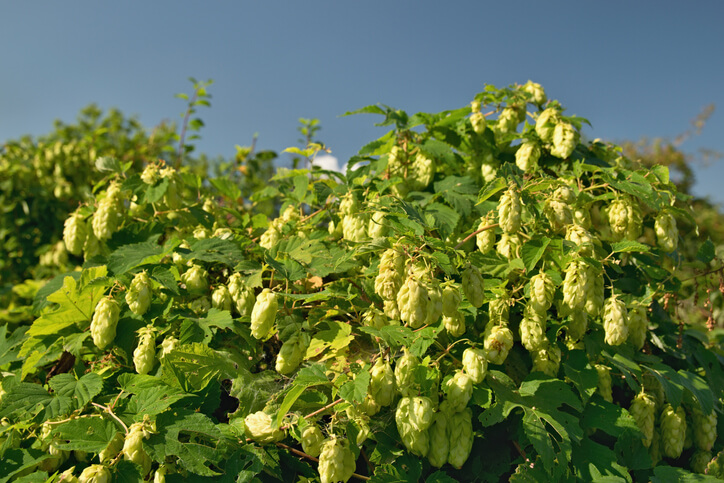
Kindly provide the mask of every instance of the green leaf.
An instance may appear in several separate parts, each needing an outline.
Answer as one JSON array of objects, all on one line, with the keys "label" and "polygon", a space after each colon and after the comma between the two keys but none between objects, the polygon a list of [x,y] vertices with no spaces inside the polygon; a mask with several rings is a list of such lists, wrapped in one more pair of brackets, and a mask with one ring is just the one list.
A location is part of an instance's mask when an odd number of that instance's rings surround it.
[{"label": "green leaf", "polygon": [[8,449],[0,460],[0,483],[5,483],[9,481],[18,481],[14,478],[17,473],[35,467],[36,465],[49,457],[48,452],[35,449],[30,448],[26,449]]},{"label": "green leaf", "polygon": [[103,385],[103,379],[97,374],[91,372],[76,380],[74,376],[68,373],[60,374],[50,379],[48,383],[57,396],[62,396],[67,397],[74,401],[75,408],[80,408],[89,402],[102,391]]},{"label": "green leaf", "polygon": [[507,188],[507,184],[504,178],[496,178],[490,182],[485,185],[478,196],[477,203],[478,205],[482,203],[495,194],[504,189]]},{"label": "green leaf", "polygon": [[342,322],[332,320],[327,320],[321,324],[329,327],[325,330],[320,330],[316,332],[306,352],[305,359],[311,359],[319,356],[326,352],[321,360],[324,360],[335,355],[338,351],[347,347],[354,338],[351,334],[351,326]]},{"label": "green leaf", "polygon": [[665,465],[659,465],[654,468],[654,475],[651,479],[651,483],[714,483],[719,482],[723,481],[717,477],[692,473],[682,468],[677,468]]},{"label": "green leaf", "polygon": [[630,482],[631,478],[628,473],[627,469],[618,463],[616,455],[611,449],[592,440],[587,438],[582,441],[580,446],[574,448],[573,458],[574,464],[580,473],[579,476],[583,481],[620,482]]},{"label": "green leaf", "polygon": [[3,324],[0,328],[0,366],[20,360],[18,353],[25,334],[28,328],[26,327],[19,327],[7,338],[8,326]]},{"label": "green leaf", "polygon": [[368,370],[361,370],[352,380],[345,383],[340,389],[340,396],[347,401],[353,404],[358,404],[364,401],[366,396],[371,376]]},{"label": "green leaf", "polygon": [[572,381],[581,396],[584,405],[588,400],[596,391],[598,384],[598,378],[597,371],[590,364],[587,356],[585,352],[580,350],[574,350],[569,352],[568,358],[563,364],[565,376]]},{"label": "green leaf", "polygon": [[158,379],[153,377],[153,387],[149,387],[140,389],[136,389],[128,404],[124,409],[122,414],[127,415],[135,422],[143,421],[145,416],[154,416],[163,412],[176,402],[185,398],[191,397],[191,395],[182,393],[177,389],[162,383]]},{"label": "green leaf", "polygon": [[696,255],[697,260],[698,260],[705,264],[709,264],[713,260],[716,255],[716,248],[714,244],[709,237],[699,248]]},{"label": "green leaf", "polygon": [[539,238],[535,238],[523,245],[521,257],[525,265],[527,272],[531,273],[545,252],[547,247],[551,241],[548,237],[541,237]]},{"label": "green leaf", "polygon": [[109,257],[108,264],[108,268],[111,273],[119,276],[141,265],[147,264],[158,263],[163,257],[171,252],[171,248],[165,248],[157,243],[157,235],[153,235],[151,240],[122,246],[114,251]]},{"label": "green leaf", "polygon": [[101,172],[112,173],[121,173],[122,171],[120,162],[115,158],[108,156],[104,156],[96,159],[95,164],[96,169]]},{"label": "green leaf", "polygon": [[308,386],[302,385],[293,385],[286,394],[283,401],[276,414],[272,417],[273,421],[273,427],[278,428],[286,415],[298,398],[306,391]]},{"label": "green leaf", "polygon": [[57,444],[57,447],[64,450],[74,450],[95,453],[102,451],[120,430],[111,420],[99,417],[84,417],[71,420],[62,424],[53,427],[53,437],[65,441]]},{"label": "green leaf", "polygon": [[640,438],[644,438],[634,419],[626,410],[617,405],[608,402],[600,398],[595,398],[590,400],[583,412],[580,422],[583,429],[588,430],[598,429],[614,437],[618,437],[627,432],[638,434]]},{"label": "green leaf", "polygon": [[639,252],[643,253],[650,252],[650,246],[646,245],[633,241],[628,241],[624,241],[616,242],[611,244],[613,253],[632,252]]},{"label": "green leaf", "polygon": [[222,194],[228,198],[232,200],[236,200],[241,197],[241,191],[237,184],[231,179],[226,177],[221,177],[219,178],[214,178],[210,179],[211,184]]},{"label": "green leaf", "polygon": [[38,384],[21,382],[11,387],[10,391],[3,395],[0,413],[0,417],[8,417],[19,412],[37,412],[37,406],[44,407],[48,406],[54,398],[45,388]]},{"label": "green leaf", "polygon": [[212,381],[222,377],[229,377],[235,372],[232,363],[204,344],[198,343],[193,343],[180,346],[166,355],[162,361],[163,375],[164,380],[180,387],[187,392],[197,392],[202,390]]},{"label": "green leaf", "polygon": [[189,256],[193,259],[213,263],[220,263],[232,267],[236,266],[239,262],[243,260],[244,256],[238,243],[230,239],[211,238],[194,241],[190,243],[192,252]]},{"label": "green leaf", "polygon": [[422,358],[430,346],[434,343],[437,336],[443,329],[438,326],[436,327],[427,327],[419,331],[414,333],[413,339],[414,341],[410,347],[410,353],[415,356]]},{"label": "green leaf", "polygon": [[432,223],[430,223],[440,230],[442,236],[446,237],[453,233],[461,215],[456,211],[449,207],[440,203],[432,203],[426,207],[426,215],[432,217]]}]

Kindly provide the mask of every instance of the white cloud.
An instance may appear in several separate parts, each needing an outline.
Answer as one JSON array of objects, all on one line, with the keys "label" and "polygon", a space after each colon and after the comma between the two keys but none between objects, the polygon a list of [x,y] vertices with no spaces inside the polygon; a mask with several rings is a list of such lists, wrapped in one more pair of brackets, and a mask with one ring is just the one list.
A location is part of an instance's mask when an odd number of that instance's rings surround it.
[{"label": "white cloud", "polygon": [[314,166],[318,166],[322,169],[327,170],[340,172],[341,170],[339,166],[339,163],[337,158],[331,155],[323,154],[315,157],[313,162]]}]

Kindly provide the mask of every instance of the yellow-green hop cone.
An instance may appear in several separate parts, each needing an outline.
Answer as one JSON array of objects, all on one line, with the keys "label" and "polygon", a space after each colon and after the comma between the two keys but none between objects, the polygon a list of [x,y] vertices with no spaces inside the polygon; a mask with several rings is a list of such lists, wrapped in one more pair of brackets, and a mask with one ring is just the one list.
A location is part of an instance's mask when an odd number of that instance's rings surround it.
[{"label": "yellow-green hop cone", "polygon": [[275,320],[278,309],[278,304],[276,294],[269,289],[264,289],[257,298],[251,314],[251,332],[252,336],[258,339],[265,339],[271,331]]},{"label": "yellow-green hop cone", "polygon": [[552,143],[555,129],[558,124],[560,112],[558,109],[551,107],[543,111],[538,117],[536,121],[535,131],[544,143]]},{"label": "yellow-green hop cone", "polygon": [[430,305],[428,295],[422,283],[414,277],[410,276],[405,281],[397,295],[397,302],[400,312],[400,319],[404,322],[408,323],[411,328],[418,328],[425,324],[431,308]]},{"label": "yellow-green hop cone", "polygon": [[458,312],[458,308],[462,298],[460,288],[456,285],[446,285],[442,291],[442,314],[448,316],[453,316]]},{"label": "yellow-green hop cone", "polygon": [[181,276],[181,280],[185,285],[189,292],[198,294],[206,292],[209,288],[208,281],[208,272],[202,267],[198,265],[193,265]]},{"label": "yellow-green hop cone", "polygon": [[469,347],[463,352],[462,361],[463,369],[470,377],[475,384],[481,383],[484,379],[487,372],[487,360],[485,357],[485,352],[480,349]]},{"label": "yellow-green hop cone", "polygon": [[462,275],[462,286],[463,292],[470,304],[479,309],[483,304],[484,300],[484,284],[482,275],[477,267],[470,265],[465,270]]},{"label": "yellow-green hop cone", "polygon": [[[490,228],[480,232],[476,234],[476,244],[481,253],[486,254],[494,248],[496,239],[494,229]],[[479,230],[493,223],[489,217],[483,217],[478,227],[478,231]]]},{"label": "yellow-green hop cone", "polygon": [[381,211],[376,211],[371,217],[368,223],[368,237],[374,239],[379,238],[387,236],[388,231],[388,227],[385,223],[385,219],[386,213]]},{"label": "yellow-green hop cone", "polygon": [[540,84],[532,82],[530,79],[527,83],[522,86],[524,91],[531,95],[530,102],[539,106],[543,105],[547,99],[544,88]]},{"label": "yellow-green hop cone", "polygon": [[440,411],[434,415],[433,422],[428,431],[429,443],[428,460],[432,466],[439,468],[443,466],[447,461],[449,453],[448,422],[447,412]]},{"label": "yellow-green hop cone", "polygon": [[114,299],[105,297],[101,299],[96,305],[90,327],[90,331],[95,345],[102,350],[112,343],[116,335],[116,331],[120,310],[118,303]]},{"label": "yellow-green hop cone", "polygon": [[479,112],[473,112],[469,118],[474,132],[477,134],[482,134],[486,129],[487,125],[486,120],[483,114]]},{"label": "yellow-green hop cone", "polygon": [[589,282],[587,264],[583,259],[575,259],[570,261],[565,270],[565,275],[562,286],[563,298],[563,305],[568,314],[584,309],[586,300],[585,295]]},{"label": "yellow-green hop cone", "polygon": [[427,305],[428,309],[427,316],[423,324],[426,325],[434,324],[439,320],[443,313],[443,301],[442,297],[443,293],[439,283],[436,279],[431,281],[427,281],[424,285],[428,300]]},{"label": "yellow-green hop cone", "polygon": [[413,396],[415,397],[408,398],[410,407],[409,412],[409,422],[415,430],[420,431],[427,430],[431,425],[434,412],[433,402],[430,398],[421,396]]},{"label": "yellow-green hop cone", "polygon": [[613,402],[612,395],[612,378],[610,373],[610,369],[608,366],[601,364],[595,364],[594,367],[596,369],[598,376],[598,383],[597,390],[601,397],[608,402]]},{"label": "yellow-green hop cone", "polygon": [[153,483],[165,483],[166,481],[166,474],[168,470],[166,466],[165,465],[161,465],[154,473],[154,478]]},{"label": "yellow-green hop cone", "polygon": [[367,226],[369,222],[366,216],[358,214],[350,214],[343,217],[341,221],[342,235],[345,240],[356,243],[360,243],[368,240],[367,230]]},{"label": "yellow-green hop cone", "polygon": [[641,350],[645,343],[648,330],[648,314],[647,309],[641,302],[635,302],[628,311],[629,329],[628,339],[632,344],[636,350]]},{"label": "yellow-green hop cone", "polygon": [[636,203],[627,197],[621,197],[611,202],[607,210],[609,224],[614,241],[624,240],[635,240],[640,236],[642,223],[642,216]]},{"label": "yellow-green hop cone", "polygon": [[117,230],[122,218],[121,210],[123,209],[120,189],[116,183],[110,185],[104,198],[99,201],[97,209],[93,214],[91,222],[93,231],[97,239],[102,240],[108,240]]},{"label": "yellow-green hop cone", "polygon": [[155,362],[156,347],[155,346],[155,335],[156,331],[151,324],[138,330],[139,336],[139,343],[133,354],[133,360],[135,369],[138,374],[148,374],[154,366]]},{"label": "yellow-green hop cone", "polygon": [[128,304],[130,310],[137,315],[143,315],[148,309],[150,307],[152,294],[151,289],[151,282],[146,272],[142,271],[135,275],[125,296],[126,303]]},{"label": "yellow-green hop cone", "polygon": [[519,250],[522,244],[518,235],[514,234],[503,233],[496,246],[496,251],[502,256],[510,260],[519,257]]},{"label": "yellow-green hop cone", "polygon": [[307,454],[315,458],[320,455],[324,441],[324,437],[319,427],[315,424],[310,424],[302,430],[301,439],[302,449]]},{"label": "yellow-green hop cone", "polygon": [[586,264],[585,271],[585,280],[584,295],[585,299],[584,306],[586,313],[594,317],[598,316],[602,311],[604,304],[604,293],[603,274],[591,264]]},{"label": "yellow-green hop cone", "polygon": [[559,371],[561,359],[561,349],[553,345],[538,350],[533,353],[533,366],[532,370],[541,372],[551,377],[556,377]]},{"label": "yellow-green hop cone", "polygon": [[405,258],[402,252],[394,248],[391,248],[384,251],[380,257],[379,271],[375,281],[375,293],[385,300],[395,300],[400,289],[404,281],[404,268]]},{"label": "yellow-green hop cone", "polygon": [[303,333],[299,333],[294,335],[284,342],[278,354],[275,366],[276,371],[281,374],[288,374],[296,370],[304,359],[309,343],[309,336]]},{"label": "yellow-green hop cone", "polygon": [[461,337],[466,331],[465,317],[461,312],[457,311],[451,316],[444,315],[442,319],[443,320],[443,324],[447,332],[453,337]]},{"label": "yellow-green hop cone", "polygon": [[349,442],[345,439],[340,439],[333,437],[324,443],[319,458],[319,471],[321,483],[347,482],[351,477],[356,467],[354,455],[349,447]]},{"label": "yellow-green hop cone", "polygon": [[388,406],[392,404],[395,396],[395,376],[390,364],[382,359],[378,359],[370,371],[371,377],[368,392],[368,396],[373,399],[378,406]]},{"label": "yellow-green hop cone", "polygon": [[73,473],[75,469],[75,465],[59,475],[59,481],[63,483],[79,483],[79,479],[75,476],[74,477]]},{"label": "yellow-green hop cone", "polygon": [[72,254],[77,255],[81,255],[83,252],[83,247],[88,235],[88,227],[82,216],[78,213],[73,213],[66,220],[64,224],[63,239],[67,251]]},{"label": "yellow-green hop cone", "polygon": [[[398,403],[395,413],[395,419],[398,431],[403,442],[407,449],[414,454],[423,457],[427,456],[429,449],[429,436],[428,429],[421,430],[417,429],[411,422],[413,408],[412,397],[403,397]],[[430,426],[432,422],[432,414],[430,417]]]},{"label": "yellow-green hop cone", "polygon": [[704,414],[698,407],[694,407],[692,411],[693,433],[694,442],[697,448],[704,451],[711,451],[717,437],[717,413],[714,411],[708,414]]},{"label": "yellow-green hop cone", "polygon": [[578,248],[578,253],[583,256],[592,256],[594,251],[594,237],[589,231],[582,226],[577,224],[567,224],[565,239],[575,244]]},{"label": "yellow-green hop cone", "polygon": [[150,433],[143,422],[133,423],[129,428],[129,431],[126,435],[122,451],[125,459],[130,461],[140,466],[142,470],[142,475],[146,475],[150,470],[151,464],[151,460],[149,456],[143,448],[143,440],[149,437]]},{"label": "yellow-green hop cone", "polygon": [[707,451],[699,449],[693,453],[691,457],[689,462],[690,468],[694,473],[703,474],[707,474],[707,468],[708,464],[712,461],[713,457],[711,451]]},{"label": "yellow-green hop cone", "polygon": [[389,320],[384,312],[371,305],[365,312],[363,316],[363,321],[364,325],[378,329],[381,329],[387,325],[389,325]]},{"label": "yellow-green hop cone", "polygon": [[528,141],[520,145],[515,154],[516,164],[518,168],[527,173],[534,171],[537,167],[541,152],[538,144],[532,141]]},{"label": "yellow-green hop cone", "polygon": [[125,438],[123,433],[118,432],[114,437],[108,444],[99,454],[99,459],[101,463],[109,463],[123,450]]},{"label": "yellow-green hop cone", "polygon": [[552,304],[553,299],[556,287],[552,278],[544,272],[539,272],[539,273],[530,278],[530,305],[532,309],[541,314],[546,312]]},{"label": "yellow-green hop cone", "polygon": [[490,326],[485,333],[484,345],[486,352],[486,357],[489,362],[493,364],[502,364],[505,360],[514,343],[512,331],[506,326],[499,325],[497,326]]},{"label": "yellow-green hop cone", "polygon": [[576,311],[571,314],[567,327],[567,334],[569,341],[580,341],[586,333],[588,325],[588,313],[581,311]]},{"label": "yellow-green hop cone", "polygon": [[141,179],[145,184],[152,185],[156,184],[160,178],[160,173],[159,166],[155,164],[148,164],[144,169],[140,175]]},{"label": "yellow-green hop cone", "polygon": [[98,239],[93,232],[90,228],[83,246],[83,251],[84,259],[87,260],[101,253],[101,243]]},{"label": "yellow-green hop cone", "polygon": [[498,118],[495,127],[496,135],[506,134],[515,132],[519,123],[521,122],[520,113],[521,109],[515,106],[511,106],[503,109]]},{"label": "yellow-green hop cone", "polygon": [[212,293],[211,299],[212,307],[221,310],[231,310],[232,304],[232,298],[230,293],[228,289],[225,285],[219,285]]},{"label": "yellow-green hop cone", "polygon": [[250,316],[254,306],[255,298],[253,290],[244,282],[239,273],[234,273],[229,277],[228,286],[228,290],[237,312],[242,316]]},{"label": "yellow-green hop cone", "polygon": [[644,435],[643,442],[644,446],[650,447],[653,439],[655,418],[656,402],[652,396],[644,392],[640,392],[632,401],[629,411],[635,420],[638,427]]},{"label": "yellow-green hop cone", "polygon": [[662,451],[664,455],[670,458],[677,458],[682,454],[686,432],[686,420],[684,408],[680,405],[675,411],[670,404],[666,404],[662,410],[660,418],[660,424]]},{"label": "yellow-green hop cone", "polygon": [[566,203],[556,199],[550,198],[546,200],[543,210],[550,224],[553,231],[557,233],[562,231],[569,225],[573,223],[573,215],[570,206]]},{"label": "yellow-green hop cone", "polygon": [[419,359],[413,355],[405,348],[403,350],[403,354],[396,362],[394,372],[396,389],[404,396],[410,396],[417,394],[417,390],[413,386],[415,369],[420,363]]},{"label": "yellow-green hop cone", "polygon": [[408,176],[410,183],[411,190],[416,191],[423,190],[431,183],[435,172],[434,161],[419,151],[410,165],[408,169]]},{"label": "yellow-green hop cone", "polygon": [[649,454],[652,462],[652,466],[656,466],[660,462],[663,457],[662,450],[662,444],[660,431],[656,428],[654,428],[654,433],[649,450]]},{"label": "yellow-green hop cone", "polygon": [[507,324],[509,320],[509,313],[512,300],[509,294],[505,292],[506,293],[500,294],[490,301],[488,309],[490,324],[498,325],[502,323]]},{"label": "yellow-green hop cone", "polygon": [[564,122],[560,122],[554,127],[551,152],[553,156],[563,159],[568,158],[573,152],[579,140],[579,134],[575,128],[570,123]]},{"label": "yellow-green hop cone", "polygon": [[449,416],[448,425],[449,440],[450,444],[448,459],[448,463],[459,470],[467,460],[471,451],[473,442],[472,419],[472,412],[470,408],[466,408],[464,411],[453,413]]},{"label": "yellow-green hop cone", "polygon": [[657,244],[662,250],[668,253],[675,251],[678,245],[678,231],[676,221],[672,214],[668,212],[662,212],[656,217],[655,224],[655,230],[657,238]]},{"label": "yellow-green hop cone", "polygon": [[500,198],[498,205],[498,215],[500,228],[506,233],[514,234],[519,231],[521,224],[521,215],[522,207],[520,197],[514,185],[511,185],[505,193]]},{"label": "yellow-green hop cone", "polygon": [[520,331],[521,342],[528,352],[534,352],[544,348],[548,343],[545,335],[546,323],[545,317],[535,310],[530,305],[524,310],[524,315],[519,327]]},{"label": "yellow-green hop cone", "polygon": [[244,420],[244,424],[246,436],[255,441],[262,444],[265,444],[279,441],[285,437],[284,431],[280,429],[273,429],[272,424],[271,417],[263,411],[257,411],[246,416]]},{"label": "yellow-green hop cone", "polygon": [[111,483],[111,474],[108,468],[103,465],[95,464],[85,468],[82,472],[77,481],[80,483]]},{"label": "yellow-green hop cone", "polygon": [[624,302],[615,295],[605,301],[603,311],[603,322],[605,334],[604,340],[608,344],[613,346],[622,344],[627,340],[629,332],[628,325],[628,313]]},{"label": "yellow-green hop cone", "polygon": [[261,236],[259,240],[259,245],[267,250],[271,250],[274,246],[278,244],[281,239],[282,235],[281,230],[281,226],[279,226],[284,224],[281,220],[277,219],[272,221],[269,225],[267,229]]},{"label": "yellow-green hop cone", "polygon": [[458,412],[464,410],[472,396],[473,384],[472,378],[467,374],[461,371],[457,371],[451,379],[449,379],[445,385],[445,391],[447,395],[447,399],[450,410],[454,412]]}]

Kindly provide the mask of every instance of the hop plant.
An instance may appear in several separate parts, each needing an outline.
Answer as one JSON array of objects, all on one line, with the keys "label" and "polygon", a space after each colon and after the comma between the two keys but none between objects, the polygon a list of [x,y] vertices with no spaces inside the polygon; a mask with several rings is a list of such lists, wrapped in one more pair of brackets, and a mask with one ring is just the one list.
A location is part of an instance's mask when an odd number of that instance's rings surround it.
[{"label": "hop plant", "polygon": [[160,177],[160,172],[158,164],[148,164],[142,172],[140,176],[142,181],[146,184],[153,186],[159,181]]},{"label": "hop plant", "polygon": [[402,398],[400,405],[409,404],[409,422],[416,431],[424,431],[428,429],[432,423],[433,409],[433,403],[430,398],[421,396],[416,396],[414,397],[410,397]]},{"label": "hop plant", "polygon": [[520,337],[523,345],[529,352],[534,352],[544,348],[548,342],[545,336],[546,326],[546,321],[543,315],[537,311],[529,304],[525,309],[523,318],[520,323]]},{"label": "hop plant", "polygon": [[458,307],[462,299],[462,296],[460,292],[460,288],[456,285],[446,285],[442,292],[442,314],[448,316],[454,316],[458,311]]},{"label": "hop plant", "polygon": [[98,204],[98,206],[92,217],[92,228],[95,235],[98,240],[105,240],[110,238],[117,230],[122,218],[122,203],[120,187],[116,183],[112,183],[106,191],[106,196]]},{"label": "hop plant", "polygon": [[508,259],[513,259],[519,257],[519,249],[521,245],[521,241],[517,234],[513,234],[503,233],[496,247],[497,252],[504,257]]},{"label": "hop plant", "polygon": [[584,295],[585,299],[584,303],[584,307],[587,314],[595,317],[599,315],[604,305],[604,292],[603,277],[599,270],[593,264],[587,263],[585,265],[584,280],[585,278]]},{"label": "hop plant", "polygon": [[704,414],[701,409],[697,407],[693,407],[692,412],[693,434],[694,443],[698,449],[706,452],[711,451],[717,437],[717,413],[713,411],[708,414]]},{"label": "hop plant", "polygon": [[368,225],[367,233],[369,237],[373,239],[387,236],[388,228],[385,222],[386,213],[382,211],[376,211],[370,218]]},{"label": "hop plant", "polygon": [[483,381],[487,372],[487,362],[484,351],[480,349],[469,347],[464,350],[462,360],[463,369],[470,377],[474,384],[478,384]]},{"label": "hop plant", "polygon": [[512,347],[514,342],[511,330],[507,326],[497,325],[495,326],[489,326],[485,333],[484,345],[486,352],[486,357],[489,362],[495,364],[502,364],[507,357],[509,352]]},{"label": "hop plant", "polygon": [[395,300],[400,289],[404,281],[404,268],[405,258],[402,252],[394,248],[384,250],[380,258],[379,272],[375,280],[375,292],[386,301]]},{"label": "hop plant", "polygon": [[146,475],[150,471],[151,463],[151,459],[143,447],[143,440],[149,437],[150,433],[145,422],[136,422],[131,425],[125,439],[122,451],[124,458],[140,466],[142,470],[142,475]]},{"label": "hop plant", "polygon": [[560,117],[560,112],[556,107],[551,107],[546,109],[540,114],[536,120],[535,131],[544,143],[553,143],[554,132]]},{"label": "hop plant", "polygon": [[416,191],[425,189],[432,181],[435,171],[433,160],[421,152],[418,152],[415,157],[409,168],[408,174],[411,190]]},{"label": "hop plant", "polygon": [[279,441],[285,437],[285,432],[281,429],[273,427],[271,417],[266,413],[262,411],[257,411],[246,416],[244,420],[244,424],[246,435],[257,443],[266,444]]},{"label": "hop plant", "polygon": [[511,234],[517,233],[521,225],[521,214],[522,208],[519,194],[514,185],[511,185],[500,198],[498,205],[498,215],[500,228],[506,233]]},{"label": "hop plant", "polygon": [[509,320],[509,316],[511,303],[511,298],[507,291],[498,295],[490,301],[488,311],[490,324],[507,324]]},{"label": "hop plant", "polygon": [[629,197],[619,197],[610,204],[607,211],[609,223],[614,241],[624,240],[635,240],[640,236],[642,221],[642,217],[639,209]]},{"label": "hop plant", "polygon": [[375,408],[392,405],[395,395],[395,375],[389,362],[378,359],[369,372],[371,376],[368,392],[368,399],[372,400]]},{"label": "hop plant", "polygon": [[63,238],[67,252],[76,255],[81,255],[83,251],[83,247],[88,235],[88,228],[83,216],[76,212],[68,217],[64,223]]},{"label": "hop plant", "polygon": [[[492,250],[495,245],[495,239],[496,241],[495,233],[493,229],[486,229],[476,234],[476,242],[477,246],[481,253],[485,254]],[[483,228],[492,224],[492,219],[487,216],[482,218],[477,230],[482,230]]]},{"label": "hop plant", "polygon": [[482,276],[479,269],[471,265],[469,265],[462,274],[462,284],[463,292],[466,298],[474,307],[479,308],[481,307],[484,301],[484,284]]},{"label": "hop plant", "polygon": [[605,301],[603,311],[603,319],[605,335],[604,339],[607,344],[612,345],[621,345],[627,340],[629,332],[628,325],[628,313],[624,302],[615,295]]},{"label": "hop plant", "polygon": [[636,350],[641,350],[645,343],[648,330],[648,321],[647,308],[639,301],[633,303],[628,311],[629,331],[628,340],[631,341]]},{"label": "hop plant", "polygon": [[658,246],[667,253],[675,251],[678,244],[678,230],[675,218],[670,212],[662,212],[656,217],[655,224],[655,231],[656,233]]},{"label": "hop plant", "polygon": [[229,277],[228,286],[228,290],[237,312],[242,316],[250,316],[255,303],[255,297],[254,292],[243,280],[239,273],[234,273]]},{"label": "hop plant", "polygon": [[[422,457],[426,457],[429,450],[429,434],[428,429],[420,430],[415,427],[411,422],[413,406],[411,397],[403,397],[398,403],[395,413],[395,419],[398,431],[405,446],[412,453]],[[429,427],[432,422],[432,414],[431,414]]]},{"label": "hop plant", "polygon": [[536,170],[541,153],[540,148],[536,142],[532,141],[527,141],[520,145],[515,154],[516,164],[522,171],[528,173]]},{"label": "hop plant", "polygon": [[123,433],[117,432],[115,436],[111,440],[108,444],[99,454],[99,458],[100,462],[105,464],[109,463],[114,460],[123,449],[124,445],[125,437]]},{"label": "hop plant", "polygon": [[446,330],[451,336],[455,337],[459,337],[463,335],[466,331],[465,317],[461,312],[457,311],[451,316],[443,315],[443,324]]},{"label": "hop plant", "polygon": [[589,231],[582,226],[574,223],[575,224],[569,224],[566,228],[566,232],[565,239],[575,244],[578,248],[578,253],[582,256],[592,256],[594,251],[594,237]]},{"label": "hop plant", "polygon": [[647,393],[642,391],[636,395],[631,404],[629,411],[634,418],[639,428],[644,435],[643,442],[646,447],[650,447],[653,439],[655,418],[656,403],[653,397]]},{"label": "hop plant", "polygon": [[110,483],[111,479],[111,474],[107,466],[98,464],[94,464],[85,468],[81,473],[77,481],[80,483]]},{"label": "hop plant", "polygon": [[304,333],[297,333],[285,341],[282,346],[277,357],[275,368],[278,373],[283,374],[288,374],[296,370],[304,359],[309,342],[309,336]]},{"label": "hop plant", "polygon": [[544,88],[540,84],[530,81],[523,85],[523,90],[531,95],[531,102],[539,106],[544,105],[547,99]]},{"label": "hop plant", "polygon": [[413,355],[405,348],[403,350],[403,355],[397,360],[394,371],[396,388],[402,396],[411,396],[417,392],[413,385],[414,381],[414,376],[415,370],[420,363],[419,359]]},{"label": "hop plant", "polygon": [[450,410],[457,412],[464,410],[472,396],[473,384],[472,378],[466,373],[462,371],[457,371],[452,378],[449,379],[445,385],[445,390],[447,394],[447,399]]},{"label": "hop plant", "polygon": [[96,305],[90,327],[91,336],[96,347],[102,350],[109,346],[116,336],[116,331],[120,310],[118,303],[113,298],[102,298]]},{"label": "hop plant", "polygon": [[281,230],[281,224],[283,224],[281,219],[277,219],[272,221],[267,228],[267,230],[260,236],[259,243],[260,246],[270,251],[274,246],[278,244],[281,239],[282,235]]},{"label": "hop plant", "polygon": [[232,298],[227,286],[223,285],[219,285],[212,293],[211,301],[212,307],[221,310],[231,310],[232,302]]},{"label": "hop plant", "polygon": [[154,473],[154,478],[153,483],[165,483],[166,481],[166,474],[168,470],[166,466],[165,465],[161,465]]},{"label": "hop plant", "polygon": [[550,345],[533,352],[533,371],[539,371],[551,377],[556,377],[559,371],[562,353],[560,348],[554,345]]},{"label": "hop plant", "polygon": [[342,235],[345,240],[356,243],[360,243],[368,240],[367,230],[368,220],[366,216],[357,214],[350,214],[343,217],[341,221]]},{"label": "hop plant", "polygon": [[355,469],[355,460],[354,455],[349,447],[349,442],[345,439],[340,439],[333,437],[324,443],[319,457],[319,471],[321,483],[347,482],[353,474]]},{"label": "hop plant", "polygon": [[410,275],[405,281],[397,295],[397,305],[400,311],[400,319],[404,322],[408,323],[411,328],[418,328],[425,324],[431,307],[430,307],[428,295],[422,283],[414,277]]},{"label": "hop plant", "polygon": [[264,289],[257,298],[251,314],[251,332],[252,336],[258,339],[263,339],[267,337],[271,331],[275,320],[278,309],[278,304],[275,293],[268,289]]},{"label": "hop plant", "polygon": [[582,259],[573,259],[567,265],[565,271],[565,277],[562,285],[563,299],[563,303],[568,313],[576,312],[584,308],[586,300],[585,296],[587,287],[589,283],[587,267],[587,263]]},{"label": "hop plant", "polygon": [[689,464],[691,469],[694,473],[705,474],[707,473],[707,467],[713,457],[711,451],[707,451],[699,449],[692,454]]},{"label": "hop plant", "polygon": [[133,359],[134,365],[138,374],[148,374],[154,366],[156,349],[155,344],[155,339],[156,329],[151,325],[147,325],[147,326],[138,330],[139,338],[139,343],[133,354]]},{"label": "hop plant", "polygon": [[684,408],[680,405],[675,411],[670,404],[666,404],[662,410],[660,417],[660,424],[662,451],[665,456],[672,458],[678,458],[682,452],[687,428]]},{"label": "hop plant", "polygon": [[569,123],[561,121],[557,123],[554,129],[553,134],[551,153],[554,156],[563,159],[568,158],[573,152],[579,140],[579,132]]},{"label": "hop plant", "polygon": [[181,280],[185,285],[188,291],[197,294],[204,293],[209,289],[208,278],[208,272],[202,267],[198,265],[193,265],[181,276]]},{"label": "hop plant", "polygon": [[365,312],[363,316],[363,321],[364,325],[378,329],[382,328],[389,324],[389,320],[385,313],[373,306],[370,306]]},{"label": "hop plant", "polygon": [[141,271],[135,275],[125,296],[125,300],[132,312],[137,315],[143,315],[149,309],[151,302],[151,283],[150,279],[145,271]]},{"label": "hop plant", "polygon": [[551,307],[556,287],[554,282],[551,276],[544,272],[539,272],[539,273],[530,278],[530,305],[532,309],[541,314],[545,313]]},{"label": "hop plant", "polygon": [[598,381],[597,390],[601,397],[608,402],[613,402],[612,393],[612,379],[610,371],[610,367],[602,364],[595,364],[594,367],[596,369],[598,377]]},{"label": "hop plant", "polygon": [[449,446],[448,463],[459,470],[467,460],[472,449],[473,439],[472,416],[472,412],[470,408],[466,408],[465,410],[451,414],[448,423],[450,448]]},{"label": "hop plant", "polygon": [[304,428],[301,434],[301,442],[304,452],[313,457],[317,457],[320,455],[324,441],[324,437],[319,427],[315,424],[310,424]]},{"label": "hop plant", "polygon": [[440,411],[434,414],[432,423],[428,431],[430,445],[427,456],[429,461],[432,466],[440,468],[447,462],[449,453],[450,442],[448,436],[448,417],[446,411]]}]

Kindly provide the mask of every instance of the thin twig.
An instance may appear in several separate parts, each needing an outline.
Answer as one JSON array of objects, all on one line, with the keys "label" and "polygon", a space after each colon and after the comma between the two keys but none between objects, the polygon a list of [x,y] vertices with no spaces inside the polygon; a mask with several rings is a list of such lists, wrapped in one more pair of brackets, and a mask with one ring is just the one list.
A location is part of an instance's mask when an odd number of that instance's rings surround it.
[{"label": "thin twig", "polygon": [[185,136],[192,108],[198,96],[198,88],[194,89],[194,94],[188,105],[186,113],[184,117],[181,134],[179,140],[178,159],[177,157],[176,168],[177,170],[181,168],[182,161]]},{"label": "thin twig", "polygon": [[344,401],[345,400],[341,398],[323,407],[318,410],[311,413],[305,416],[304,419],[308,419],[315,416],[336,405]]},{"label": "thin twig", "polygon": [[102,409],[109,414],[117,421],[121,424],[127,434],[129,430],[126,424],[119,418],[113,412],[109,407],[105,406],[92,402],[91,404],[96,407]]},{"label": "thin twig", "polygon": [[483,227],[475,231],[456,245],[454,249],[457,250],[469,240],[473,237],[480,233],[489,229],[494,228],[499,226],[499,223],[494,223],[496,224],[491,224]]}]

